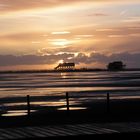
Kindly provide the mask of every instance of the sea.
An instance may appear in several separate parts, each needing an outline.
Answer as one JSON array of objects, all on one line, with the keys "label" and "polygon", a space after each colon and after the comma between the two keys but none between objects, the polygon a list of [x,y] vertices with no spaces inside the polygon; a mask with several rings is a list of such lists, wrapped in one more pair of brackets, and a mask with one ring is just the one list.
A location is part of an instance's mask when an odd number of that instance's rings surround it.
[{"label": "sea", "polygon": [[[26,104],[27,95],[29,95],[31,100],[31,104],[35,107],[39,108],[49,106],[49,107],[54,106],[59,106],[59,109],[64,109],[65,101],[65,96],[67,92],[71,100],[71,104],[74,105],[81,104],[81,102],[87,102],[91,100],[91,99],[98,100],[106,97],[106,94],[109,93],[112,99],[136,98],[140,98],[140,71],[113,71],[115,72],[107,71],[98,71],[96,72],[40,72],[36,72],[30,73],[32,72],[20,73],[0,73],[0,107],[1,115],[9,116],[16,115],[23,115],[27,113],[25,108]],[[1,113],[5,111],[7,113]],[[36,110],[32,110],[33,112]]]}]

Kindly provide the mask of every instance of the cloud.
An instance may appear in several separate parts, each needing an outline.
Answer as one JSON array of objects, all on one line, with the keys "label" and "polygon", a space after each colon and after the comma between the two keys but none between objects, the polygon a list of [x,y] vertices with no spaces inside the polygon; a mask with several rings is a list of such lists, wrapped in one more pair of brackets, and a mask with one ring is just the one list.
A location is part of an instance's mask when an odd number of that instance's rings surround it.
[{"label": "cloud", "polygon": [[[102,64],[104,68],[105,66],[106,68],[106,66],[109,62],[116,61],[123,61],[126,65],[127,68],[140,68],[140,53],[136,53],[130,54],[132,53],[123,52],[125,53],[118,53],[110,55],[106,55],[98,53],[92,53],[89,55],[87,55],[83,53],[78,54],[78,56],[73,59],[73,62],[76,62],[78,64],[83,63],[89,65],[93,64],[91,63],[96,64],[94,63]],[[95,66],[96,68],[96,65]]]},{"label": "cloud", "polygon": [[94,13],[87,15],[89,16],[93,17],[92,16],[100,17],[104,16],[102,17],[107,16],[108,16],[108,14],[102,13]]},{"label": "cloud", "polygon": [[[0,55],[0,66],[9,66],[26,65],[30,66],[33,65],[47,65],[54,64],[61,60],[64,60],[64,62],[74,62],[78,65],[82,64],[86,64],[88,66],[92,66],[92,64],[97,64],[97,63],[103,66],[104,68],[109,62],[116,61],[122,61],[126,64],[127,68],[133,67],[134,68],[140,68],[140,53],[130,53],[126,52],[122,53],[115,53],[110,55],[100,54],[102,53],[98,53],[92,52],[94,53],[87,54],[83,53],[79,53],[76,55],[73,53],[65,53],[46,55],[42,56],[32,55],[15,56],[13,55]],[[93,66],[96,67],[96,66],[97,65]]]},{"label": "cloud", "polygon": [[43,33],[39,32],[25,32],[27,33],[23,32],[18,32],[20,33],[13,33],[4,35],[0,35],[0,39],[7,40],[17,40],[20,41],[18,40],[22,41],[35,39],[42,38],[41,34]]},{"label": "cloud", "polygon": [[84,0],[70,0],[72,1],[66,0],[2,0],[0,1],[0,5],[2,8],[1,7],[1,12],[4,11],[2,12],[12,11],[23,10],[27,9],[42,8],[48,8],[57,6],[62,5],[66,5],[70,3],[79,2],[86,1]]},{"label": "cloud", "polygon": [[21,56],[7,55],[0,55],[0,66],[8,66],[23,65],[36,65],[40,64],[38,65],[45,64],[53,64],[57,62],[58,60],[62,59],[64,60],[70,57],[74,57],[74,54],[70,54],[64,53],[63,54],[53,55],[54,54],[50,55],[39,56],[35,55],[25,55]]},{"label": "cloud", "polygon": [[[94,1],[88,0],[1,0],[0,3],[0,8],[1,12],[7,12],[21,10],[29,9],[40,8],[48,8],[57,6],[62,5],[67,5],[79,2],[109,2],[113,3],[116,2],[116,1],[108,0],[92,0]],[[126,2],[132,2],[132,0],[124,0],[123,2],[125,3]],[[133,0],[133,4],[135,2],[139,2],[139,0]],[[122,2],[122,0],[117,0],[117,3],[118,2]]]},{"label": "cloud", "polygon": [[128,35],[110,35],[107,37],[113,38],[117,38],[128,37]]},{"label": "cloud", "polygon": [[63,31],[59,32],[53,32],[50,34],[55,35],[59,35],[70,34],[70,32],[68,31]]},{"label": "cloud", "polygon": [[116,44],[112,45],[112,53],[114,51],[119,52],[119,50],[123,52],[127,50],[127,52],[132,52],[130,53],[134,52],[132,53],[139,52],[140,50],[140,44],[139,46],[140,43],[139,36],[136,36],[137,35],[139,34],[136,34],[135,36],[130,35],[128,36],[130,36],[127,40],[124,36],[122,39],[123,39],[123,42],[119,44]]},{"label": "cloud", "polygon": [[122,22],[129,22],[127,23],[131,22],[129,23],[134,22],[140,22],[140,17],[138,16],[134,16],[136,17],[130,17],[127,19],[122,20]]}]

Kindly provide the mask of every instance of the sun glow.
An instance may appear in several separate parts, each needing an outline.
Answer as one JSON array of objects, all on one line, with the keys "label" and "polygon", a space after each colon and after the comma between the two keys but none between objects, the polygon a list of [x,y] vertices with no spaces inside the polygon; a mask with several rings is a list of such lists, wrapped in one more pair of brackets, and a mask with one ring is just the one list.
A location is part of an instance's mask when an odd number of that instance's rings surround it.
[{"label": "sun glow", "polygon": [[60,32],[53,32],[50,34],[55,35],[61,35],[66,34],[70,34],[70,32],[68,31],[62,31]]},{"label": "sun glow", "polygon": [[70,42],[72,41],[70,41],[66,39],[53,39],[55,40],[51,40],[51,44],[57,46],[66,46],[72,43]]},{"label": "sun glow", "polygon": [[58,62],[59,64],[63,64],[64,62],[64,60],[59,60]]}]

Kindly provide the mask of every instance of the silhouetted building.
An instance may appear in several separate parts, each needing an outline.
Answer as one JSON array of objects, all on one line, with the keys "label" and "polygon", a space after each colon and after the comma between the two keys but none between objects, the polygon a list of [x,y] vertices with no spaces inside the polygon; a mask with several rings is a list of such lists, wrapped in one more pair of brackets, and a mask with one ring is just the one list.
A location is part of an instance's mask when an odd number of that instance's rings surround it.
[{"label": "silhouetted building", "polygon": [[60,63],[56,68],[55,66],[55,70],[74,70],[75,68],[75,63]]},{"label": "silhouetted building", "polygon": [[122,70],[126,67],[125,66],[122,61],[116,61],[109,63],[107,67],[109,69],[107,70],[116,71]]}]

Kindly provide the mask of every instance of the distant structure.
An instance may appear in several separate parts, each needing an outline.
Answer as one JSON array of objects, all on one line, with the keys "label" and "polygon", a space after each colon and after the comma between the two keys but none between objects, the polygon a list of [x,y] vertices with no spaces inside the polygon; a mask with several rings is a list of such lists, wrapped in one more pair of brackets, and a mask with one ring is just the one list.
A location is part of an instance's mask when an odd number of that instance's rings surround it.
[{"label": "distant structure", "polygon": [[110,63],[109,63],[107,67],[108,70],[113,71],[117,71],[124,70],[125,66],[122,61],[115,61]]},{"label": "distant structure", "polygon": [[75,68],[75,63],[59,63],[59,65],[53,69],[57,70],[74,70]]}]

